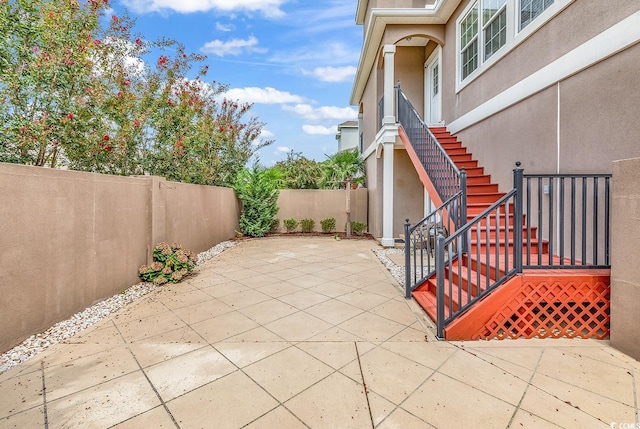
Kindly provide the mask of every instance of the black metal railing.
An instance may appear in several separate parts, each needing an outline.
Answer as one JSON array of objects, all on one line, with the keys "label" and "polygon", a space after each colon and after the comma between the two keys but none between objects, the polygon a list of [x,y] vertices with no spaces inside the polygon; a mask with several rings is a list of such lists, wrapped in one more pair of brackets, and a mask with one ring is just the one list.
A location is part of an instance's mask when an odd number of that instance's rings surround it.
[{"label": "black metal railing", "polygon": [[[610,216],[611,175],[605,174],[525,174],[518,161],[513,171],[514,188],[500,199],[466,223],[466,195],[458,194],[413,227],[407,220],[405,227],[405,253],[406,297],[410,297],[413,290],[435,274],[436,284],[436,313],[437,335],[442,339],[445,327],[474,304],[515,274],[525,269],[548,268],[557,269],[586,268],[591,269],[610,268],[609,244],[610,236],[609,224]],[[441,219],[456,227],[449,236],[444,229],[433,228]],[[460,215],[461,207],[465,207],[465,216]]]},{"label": "black metal railing", "polygon": [[[522,222],[517,222],[521,217],[521,194],[516,187],[479,214],[448,237],[440,236],[436,238],[436,313],[437,336],[444,339],[444,327],[478,301],[503,283],[510,277],[521,270],[521,262],[518,258],[518,248],[522,249]],[[522,169],[518,168],[514,170],[514,182],[522,179]]]},{"label": "black metal railing", "polygon": [[532,240],[525,243],[523,258],[523,268],[610,268],[609,237],[611,174],[524,174],[524,211],[527,236],[537,236],[537,246],[532,245]]},{"label": "black metal railing", "polygon": [[397,121],[403,128],[412,146],[430,179],[436,191],[443,202],[460,192],[460,171],[425,123],[402,91],[398,82],[396,90]]},{"label": "black metal railing", "polygon": [[[410,225],[409,219],[406,219],[404,235],[405,243],[405,295],[407,299],[411,298],[411,293],[428,278],[435,273],[436,268],[435,261],[435,241],[438,236],[446,236],[455,231],[466,222],[466,212],[462,203],[466,198],[466,194],[461,190],[446,201],[440,206],[414,225]],[[462,171],[462,180],[466,182],[466,173]]]}]

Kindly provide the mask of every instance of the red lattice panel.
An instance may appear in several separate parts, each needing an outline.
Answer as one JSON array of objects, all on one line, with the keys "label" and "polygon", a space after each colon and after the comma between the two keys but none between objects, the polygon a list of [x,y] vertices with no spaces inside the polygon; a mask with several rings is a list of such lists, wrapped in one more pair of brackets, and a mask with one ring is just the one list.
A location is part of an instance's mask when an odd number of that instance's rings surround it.
[{"label": "red lattice panel", "polygon": [[502,307],[481,330],[474,335],[474,339],[539,338],[587,338],[604,339],[609,336],[610,287],[608,282],[601,281],[602,278],[587,280],[583,277],[574,280],[570,277],[540,280],[535,278],[523,279],[522,286],[517,294]]}]

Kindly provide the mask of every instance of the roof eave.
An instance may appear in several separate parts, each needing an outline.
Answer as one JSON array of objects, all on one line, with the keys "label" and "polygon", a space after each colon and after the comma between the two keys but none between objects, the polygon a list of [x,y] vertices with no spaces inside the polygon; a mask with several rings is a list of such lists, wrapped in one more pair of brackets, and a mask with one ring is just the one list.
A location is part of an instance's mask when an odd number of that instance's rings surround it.
[{"label": "roof eave", "polygon": [[[370,16],[369,25],[366,32],[350,99],[350,105],[358,105],[361,99],[368,76],[375,62],[379,45],[387,25],[400,24],[446,24],[459,4],[462,0],[441,0],[433,7],[423,8],[414,8],[372,9]],[[358,5],[358,12],[360,12],[360,6],[364,3],[365,11],[367,0],[359,0]]]}]

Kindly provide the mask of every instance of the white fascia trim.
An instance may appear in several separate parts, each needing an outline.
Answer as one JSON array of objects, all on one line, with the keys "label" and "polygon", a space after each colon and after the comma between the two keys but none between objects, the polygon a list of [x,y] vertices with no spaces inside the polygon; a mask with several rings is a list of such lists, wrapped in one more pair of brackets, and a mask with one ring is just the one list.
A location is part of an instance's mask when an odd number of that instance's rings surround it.
[{"label": "white fascia trim", "polygon": [[378,51],[386,26],[396,24],[446,24],[461,0],[440,0],[433,6],[422,8],[406,8],[372,9],[368,27],[365,35],[362,49],[358,64],[350,101],[350,105],[358,105],[360,101],[371,70],[377,57]]},{"label": "white fascia trim", "polygon": [[623,20],[534,73],[467,113],[452,122],[447,127],[453,135],[525,99],[599,62],[640,42],[640,10]]},{"label": "white fascia trim", "polygon": [[398,124],[387,124],[382,127],[378,132],[375,137],[374,141],[364,150],[362,155],[365,160],[375,153],[379,158],[380,154],[381,146],[385,143],[397,143],[397,138],[399,135]]}]

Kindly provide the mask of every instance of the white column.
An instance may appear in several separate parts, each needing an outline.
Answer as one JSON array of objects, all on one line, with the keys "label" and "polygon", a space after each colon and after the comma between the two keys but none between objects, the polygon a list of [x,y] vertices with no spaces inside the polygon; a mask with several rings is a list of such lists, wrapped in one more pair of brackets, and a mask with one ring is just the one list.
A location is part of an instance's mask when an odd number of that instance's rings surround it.
[{"label": "white column", "polygon": [[394,106],[395,102],[395,93],[394,88],[395,84],[394,65],[394,58],[396,50],[396,45],[384,45],[383,49],[384,67],[384,114],[382,122],[383,124],[395,124],[396,122]]},{"label": "white column", "polygon": [[395,246],[395,240],[393,235],[394,213],[394,142],[385,142],[383,146],[383,232],[381,242],[382,246],[391,247]]}]

